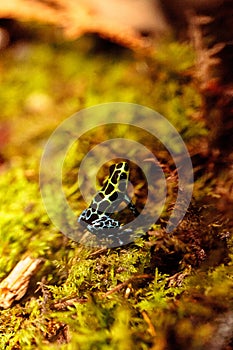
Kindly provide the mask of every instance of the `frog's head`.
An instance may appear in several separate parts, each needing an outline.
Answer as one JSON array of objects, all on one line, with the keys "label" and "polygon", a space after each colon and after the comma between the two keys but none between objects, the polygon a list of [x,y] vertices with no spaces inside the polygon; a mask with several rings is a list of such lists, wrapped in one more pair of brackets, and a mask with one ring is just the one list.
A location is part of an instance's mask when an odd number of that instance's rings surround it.
[{"label": "frog's head", "polygon": [[111,165],[109,169],[109,175],[103,187],[95,196],[93,200],[92,205],[96,210],[102,213],[110,213],[114,212],[118,205],[123,201],[128,201],[127,189],[129,178],[129,174],[130,170],[127,162],[122,162]]},{"label": "frog's head", "polygon": [[109,184],[110,182],[113,186],[115,191],[125,192],[127,188],[129,177],[129,166],[127,162],[119,162],[121,163],[114,164],[110,166],[109,173],[110,171],[109,178]]},{"label": "frog's head", "polygon": [[112,164],[109,169],[109,176],[106,181],[104,186],[101,191],[103,195],[108,197],[110,200],[114,200],[118,197],[117,193],[124,193],[126,192],[129,179],[129,173],[130,171],[128,163],[124,161],[125,162],[115,163],[117,164]]}]

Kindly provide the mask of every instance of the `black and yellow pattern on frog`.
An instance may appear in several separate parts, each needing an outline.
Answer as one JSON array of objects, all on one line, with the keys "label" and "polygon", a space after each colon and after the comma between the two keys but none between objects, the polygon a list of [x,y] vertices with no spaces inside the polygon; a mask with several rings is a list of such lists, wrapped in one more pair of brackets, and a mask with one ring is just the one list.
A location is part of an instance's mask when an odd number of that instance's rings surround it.
[{"label": "black and yellow pattern on frog", "polygon": [[112,218],[111,216],[117,209],[119,205],[124,201],[135,216],[138,216],[139,214],[134,204],[131,202],[127,192],[130,171],[129,164],[125,161],[119,163],[111,165],[109,169],[109,176],[100,191],[96,193],[89,207],[82,212],[78,219],[78,222],[87,228],[88,231],[97,235],[97,237],[99,233],[102,237],[102,233],[106,237],[112,237],[113,232],[114,228],[117,232],[123,225],[119,221]]}]

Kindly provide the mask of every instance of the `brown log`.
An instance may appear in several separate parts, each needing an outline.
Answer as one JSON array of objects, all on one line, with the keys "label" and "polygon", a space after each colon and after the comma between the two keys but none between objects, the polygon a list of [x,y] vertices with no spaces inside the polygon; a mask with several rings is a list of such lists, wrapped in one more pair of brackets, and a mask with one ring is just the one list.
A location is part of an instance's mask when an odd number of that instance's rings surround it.
[{"label": "brown log", "polygon": [[26,258],[20,261],[14,268],[11,272],[0,284],[0,307],[6,309],[10,307],[14,301],[20,300],[25,294],[28,288],[29,283],[31,278],[36,272],[41,265],[43,259],[35,259],[30,257],[26,257]]}]

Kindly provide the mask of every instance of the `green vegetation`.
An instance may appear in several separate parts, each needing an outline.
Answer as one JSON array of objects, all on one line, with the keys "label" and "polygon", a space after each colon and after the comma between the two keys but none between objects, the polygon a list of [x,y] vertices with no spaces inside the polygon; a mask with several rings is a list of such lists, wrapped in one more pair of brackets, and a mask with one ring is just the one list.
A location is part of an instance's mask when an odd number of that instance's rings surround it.
[{"label": "green vegetation", "polygon": [[[103,102],[120,101],[136,103],[150,107],[165,115],[182,135],[191,153],[198,153],[199,142],[208,135],[203,121],[197,118],[201,108],[201,99],[188,72],[193,65],[194,55],[189,46],[172,42],[162,44],[154,55],[146,57],[113,46],[102,49],[95,37],[88,36],[73,43],[19,42],[2,52],[0,64],[0,97],[1,115],[0,144],[1,166],[0,188],[1,198],[0,229],[0,280],[4,279],[18,262],[26,255],[45,259],[43,266],[36,274],[25,297],[8,309],[0,311],[0,349],[80,350],[117,349],[162,350],[187,349],[191,350],[213,348],[213,344],[219,344],[219,349],[227,349],[223,343],[230,344],[232,318],[233,258],[233,243],[231,239],[227,220],[215,211],[214,179],[206,173],[198,178],[194,193],[195,199],[182,224],[171,234],[164,232],[164,223],[167,219],[168,212],[164,213],[162,219],[140,238],[133,243],[121,248],[107,249],[90,249],[68,239],[50,222],[42,203],[38,181],[40,158],[46,141],[57,125],[78,110]],[[112,133],[107,128],[97,141],[90,133],[83,136],[85,142],[74,146],[67,156],[63,178],[64,189],[74,210],[85,207],[77,187],[77,171],[80,161],[90,147]],[[176,191],[176,178],[172,179],[173,164],[158,145],[152,145],[163,163],[167,165],[166,175],[168,179],[169,199],[166,210],[173,204]],[[107,171],[98,172],[98,180],[102,183]],[[201,202],[206,194],[210,200],[207,206]],[[221,325],[225,323],[225,329],[221,337]],[[98,169],[90,169],[95,175]]]}]

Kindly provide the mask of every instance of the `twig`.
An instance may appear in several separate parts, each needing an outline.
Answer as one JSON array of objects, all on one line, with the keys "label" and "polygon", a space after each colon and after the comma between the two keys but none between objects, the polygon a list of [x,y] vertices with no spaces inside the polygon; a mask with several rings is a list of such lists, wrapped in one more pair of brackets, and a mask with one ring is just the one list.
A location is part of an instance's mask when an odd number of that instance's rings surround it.
[{"label": "twig", "polygon": [[62,310],[64,310],[68,308],[66,307],[72,306],[76,303],[82,304],[87,303],[88,299],[84,298],[72,298],[67,300],[61,301],[59,301],[51,305],[51,309]]},{"label": "twig", "polygon": [[144,275],[140,275],[134,276],[130,278],[124,282],[121,283],[112,289],[105,293],[104,292],[103,298],[104,298],[116,292],[117,292],[128,285],[136,280],[143,279],[153,279],[154,277],[154,276],[147,274],[142,274]]},{"label": "twig", "polygon": [[192,41],[197,55],[196,62],[196,78],[200,83],[202,89],[206,89],[205,88],[212,77],[212,68],[220,64],[221,62],[220,58],[216,56],[225,46],[225,43],[221,42],[216,44],[210,48],[206,48],[204,41],[202,30],[202,26],[206,25],[212,22],[213,18],[206,16],[199,16],[194,14],[190,14],[189,17],[190,28],[189,29],[190,37]]},{"label": "twig", "polygon": [[103,253],[107,252],[107,248],[101,248],[93,252],[88,256],[92,257],[96,257],[102,254]]},{"label": "twig", "polygon": [[151,320],[146,312],[147,311],[142,311],[142,314],[143,318],[147,324],[148,326],[148,331],[151,336],[154,337],[156,336],[156,331],[154,326]]}]

